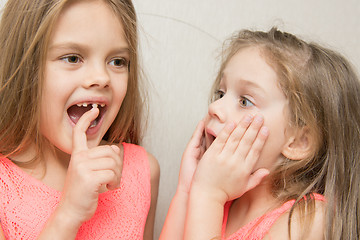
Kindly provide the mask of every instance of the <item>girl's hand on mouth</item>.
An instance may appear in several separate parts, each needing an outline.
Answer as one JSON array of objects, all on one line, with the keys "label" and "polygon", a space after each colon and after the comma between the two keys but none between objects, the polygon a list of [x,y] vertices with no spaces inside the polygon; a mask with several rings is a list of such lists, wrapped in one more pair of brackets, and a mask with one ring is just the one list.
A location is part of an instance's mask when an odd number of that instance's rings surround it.
[{"label": "girl's hand on mouth", "polygon": [[263,119],[260,115],[255,117],[249,116],[243,118],[239,124],[229,123],[226,125],[203,155],[198,165],[192,181],[191,191],[199,188],[202,195],[207,194],[209,198],[214,197],[219,203],[223,204],[227,201],[235,199],[239,197],[246,192],[257,186],[265,176],[269,174],[268,169],[254,169],[266,140],[268,136],[268,131],[266,127],[263,127]]},{"label": "girl's hand on mouth", "polygon": [[99,113],[99,108],[93,107],[92,109],[83,114],[73,129],[73,147],[67,175],[59,206],[70,218],[68,219],[73,219],[75,224],[79,224],[91,218],[95,212],[97,207],[99,193],[107,190],[113,190],[119,188],[122,172],[123,162],[120,156],[120,150],[118,146],[112,145],[107,145],[99,146],[89,149],[87,142],[86,132],[93,120],[96,119]]}]

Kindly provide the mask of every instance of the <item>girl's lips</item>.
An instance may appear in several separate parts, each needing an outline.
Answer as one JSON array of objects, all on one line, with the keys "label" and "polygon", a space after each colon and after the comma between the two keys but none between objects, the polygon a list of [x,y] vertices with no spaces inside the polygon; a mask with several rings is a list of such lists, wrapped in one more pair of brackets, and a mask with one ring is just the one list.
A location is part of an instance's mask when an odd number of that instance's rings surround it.
[{"label": "girl's lips", "polygon": [[209,135],[214,136],[212,137],[216,138],[216,135],[214,131],[210,128],[206,128],[206,133]]},{"label": "girl's lips", "polygon": [[[90,125],[86,131],[86,133],[88,136],[95,135],[98,131],[99,130],[101,125],[102,125],[106,110],[105,108],[104,110],[100,110],[99,113],[98,117],[90,123]],[[69,121],[72,126],[75,126],[77,122],[80,119],[81,115],[80,117],[76,117],[76,119],[73,118],[75,118],[74,116],[70,116],[70,115],[68,112],[68,117]],[[89,110],[91,109],[90,107]],[[86,112],[85,110],[84,113]]]},{"label": "girl's lips", "polygon": [[67,112],[68,118],[71,125],[74,126],[76,125],[78,121],[84,113],[90,110],[94,107],[98,108],[99,110],[99,114],[97,118],[91,122],[91,123],[86,132],[87,135],[93,135],[97,133],[101,126],[105,115],[108,108],[109,101],[106,98],[102,97],[90,97],[86,98],[78,99],[78,100],[74,102],[68,107]]},{"label": "girl's lips", "polygon": [[93,103],[91,104],[85,104],[78,106],[80,105],[73,105],[67,109],[67,113],[71,121],[75,124],[76,124],[81,117],[85,112],[90,111],[93,107],[97,107],[99,110],[99,114],[97,118],[92,122],[91,126],[96,125],[104,115],[107,109],[107,107],[104,103],[102,107],[100,104]]},{"label": "girl's lips", "polygon": [[91,125],[93,125],[99,122],[104,115],[107,110],[109,103],[108,99],[106,97],[102,96],[90,96],[88,97],[83,97],[71,103],[67,109],[67,113],[71,122],[75,125],[83,114],[88,111],[93,107],[95,107],[99,108],[99,116],[95,119]]},{"label": "girl's lips", "polygon": [[74,101],[72,101],[68,107],[69,108],[73,106],[81,106],[86,107],[93,104],[97,104],[99,106],[103,107],[109,105],[109,99],[103,96],[91,96],[87,97],[81,97]]},{"label": "girl's lips", "polygon": [[205,133],[205,139],[206,145],[206,149],[208,149],[215,139],[216,137],[216,135],[212,129],[208,128],[206,128]]}]

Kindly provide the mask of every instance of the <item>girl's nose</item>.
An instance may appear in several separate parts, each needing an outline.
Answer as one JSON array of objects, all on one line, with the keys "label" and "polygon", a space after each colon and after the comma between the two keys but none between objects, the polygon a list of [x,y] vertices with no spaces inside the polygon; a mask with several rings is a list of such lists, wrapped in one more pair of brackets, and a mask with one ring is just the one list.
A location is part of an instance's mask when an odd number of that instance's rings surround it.
[{"label": "girl's nose", "polygon": [[217,100],[211,103],[208,108],[208,113],[210,117],[218,119],[221,123],[225,123],[226,121],[226,115],[227,107],[229,107],[230,106],[226,106],[225,97],[222,98]]},{"label": "girl's nose", "polygon": [[106,64],[92,64],[87,71],[86,77],[84,81],[84,87],[87,88],[105,88],[109,86],[110,82],[110,78],[109,73],[107,69]]}]

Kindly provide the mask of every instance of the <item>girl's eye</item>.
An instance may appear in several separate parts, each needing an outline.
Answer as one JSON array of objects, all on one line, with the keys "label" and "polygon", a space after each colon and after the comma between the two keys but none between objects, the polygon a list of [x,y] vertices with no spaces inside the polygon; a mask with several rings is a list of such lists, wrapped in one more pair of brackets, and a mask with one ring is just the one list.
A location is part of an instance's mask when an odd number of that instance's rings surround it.
[{"label": "girl's eye", "polygon": [[255,105],[250,101],[250,100],[245,97],[240,97],[240,98],[239,102],[242,107],[250,107]]},{"label": "girl's eye", "polygon": [[128,67],[129,63],[129,61],[124,58],[114,58],[116,59],[112,59],[110,62],[110,64],[116,67]]},{"label": "girl's eye", "polygon": [[79,63],[80,61],[80,57],[75,55],[67,55],[69,56],[62,57],[61,60],[63,60],[67,62],[67,63],[76,64],[74,63]]},{"label": "girl's eye", "polygon": [[221,90],[217,90],[217,92],[216,90],[214,96],[215,100],[214,98],[215,101],[223,97],[224,97],[225,94],[226,93]]}]

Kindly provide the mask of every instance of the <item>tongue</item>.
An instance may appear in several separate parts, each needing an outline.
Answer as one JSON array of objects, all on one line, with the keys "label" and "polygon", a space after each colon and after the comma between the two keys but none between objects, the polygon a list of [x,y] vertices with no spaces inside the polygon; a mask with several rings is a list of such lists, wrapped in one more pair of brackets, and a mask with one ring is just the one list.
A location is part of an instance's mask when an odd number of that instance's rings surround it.
[{"label": "tongue", "polygon": [[76,124],[82,115],[86,112],[90,110],[91,110],[92,106],[90,105],[86,107],[80,106],[82,107],[79,107],[76,105],[72,106],[67,110],[67,111],[70,118],[72,122]]}]

